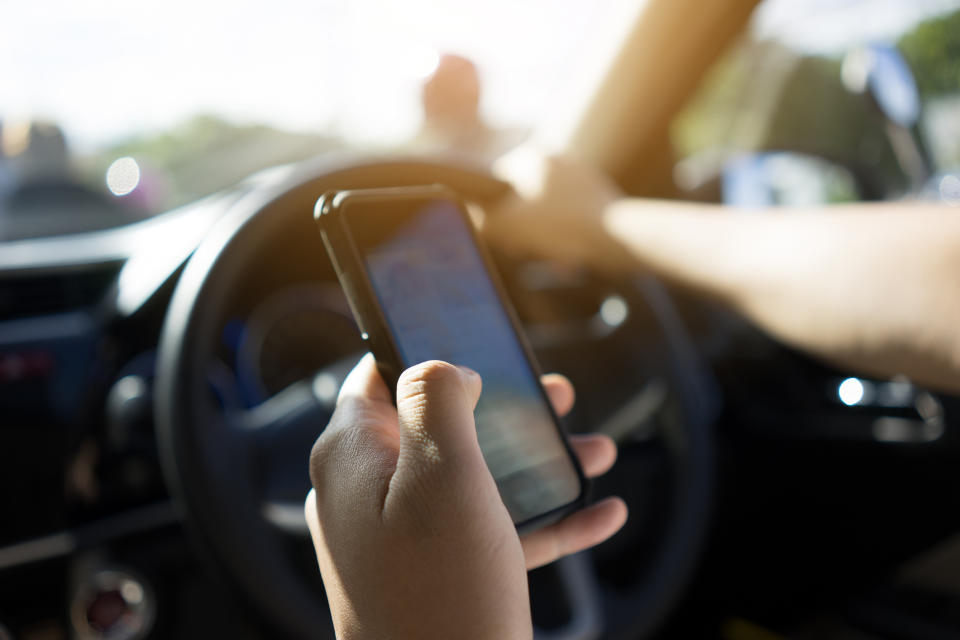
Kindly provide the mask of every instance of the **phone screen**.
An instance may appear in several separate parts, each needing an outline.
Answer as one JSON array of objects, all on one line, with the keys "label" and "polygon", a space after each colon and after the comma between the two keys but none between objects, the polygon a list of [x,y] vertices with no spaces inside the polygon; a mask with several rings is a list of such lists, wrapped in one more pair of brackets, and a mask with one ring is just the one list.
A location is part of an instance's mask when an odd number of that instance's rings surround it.
[{"label": "phone screen", "polygon": [[541,388],[476,245],[464,213],[457,203],[446,200],[421,200],[397,204],[384,203],[348,205],[345,220],[357,246],[405,367],[435,358],[471,368],[481,375],[484,387],[474,414],[479,442],[486,461],[513,520],[519,524],[575,501],[581,492],[580,480]]}]

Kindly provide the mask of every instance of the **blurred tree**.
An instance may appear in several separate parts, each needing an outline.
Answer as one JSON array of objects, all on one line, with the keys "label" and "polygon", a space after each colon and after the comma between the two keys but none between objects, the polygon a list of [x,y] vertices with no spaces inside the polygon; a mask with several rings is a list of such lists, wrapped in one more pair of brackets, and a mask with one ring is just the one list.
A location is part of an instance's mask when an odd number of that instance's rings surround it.
[{"label": "blurred tree", "polygon": [[916,77],[919,90],[924,98],[960,92],[960,10],[955,12],[922,22],[899,40],[898,46],[907,60]]},{"label": "blurred tree", "polygon": [[744,96],[750,83],[750,71],[760,57],[754,54],[751,41],[741,40],[714,64],[689,102],[673,121],[671,127],[671,136],[677,157],[684,158],[713,148],[742,148],[733,131],[741,109],[747,106]]},{"label": "blurred tree", "polygon": [[160,133],[133,137],[102,150],[86,161],[86,172],[100,182],[107,167],[118,157],[130,156],[136,159],[146,171],[155,173],[162,184],[162,193],[157,205],[162,209],[178,206],[223,189],[264,168],[299,161],[343,146],[340,140],[330,136],[283,131],[259,124],[238,125],[213,115],[199,115]]}]

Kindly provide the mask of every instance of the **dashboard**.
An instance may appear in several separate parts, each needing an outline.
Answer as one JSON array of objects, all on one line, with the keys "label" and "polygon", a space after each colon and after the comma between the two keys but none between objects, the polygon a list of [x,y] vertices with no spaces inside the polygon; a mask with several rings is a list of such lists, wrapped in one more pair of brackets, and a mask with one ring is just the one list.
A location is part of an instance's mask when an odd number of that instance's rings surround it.
[{"label": "dashboard", "polygon": [[[116,567],[127,564],[112,557],[126,545],[158,534],[168,540],[182,539],[181,516],[171,501],[158,464],[153,426],[151,389],[156,356],[155,351],[165,305],[180,268],[206,230],[236,195],[228,193],[147,221],[112,230],[5,243],[0,250],[0,500],[5,513],[0,540],[0,637],[97,637],[94,627],[119,620],[114,597],[120,585],[159,584],[162,580],[148,580],[149,563],[140,562],[136,577]],[[142,606],[153,611],[156,607],[155,588],[140,596]],[[86,619],[89,607],[98,609],[93,618]]]}]

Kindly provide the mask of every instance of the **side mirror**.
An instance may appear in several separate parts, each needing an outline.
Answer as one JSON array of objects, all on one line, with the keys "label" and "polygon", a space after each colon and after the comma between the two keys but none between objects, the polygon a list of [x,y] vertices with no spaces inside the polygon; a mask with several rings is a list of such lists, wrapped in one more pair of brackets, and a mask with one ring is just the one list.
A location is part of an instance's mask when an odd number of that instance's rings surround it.
[{"label": "side mirror", "polygon": [[865,94],[887,121],[886,134],[905,174],[910,178],[914,192],[920,191],[933,173],[933,162],[925,143],[920,136],[918,124],[921,113],[921,100],[914,76],[900,52],[893,46],[875,44],[851,51],[844,59],[841,70],[841,78],[846,88],[853,93]]},{"label": "side mirror", "polygon": [[894,46],[875,44],[851,51],[844,59],[841,72],[843,84],[852,93],[867,94],[883,115],[896,124],[906,129],[911,129],[920,118],[921,102],[915,79],[906,61]]}]

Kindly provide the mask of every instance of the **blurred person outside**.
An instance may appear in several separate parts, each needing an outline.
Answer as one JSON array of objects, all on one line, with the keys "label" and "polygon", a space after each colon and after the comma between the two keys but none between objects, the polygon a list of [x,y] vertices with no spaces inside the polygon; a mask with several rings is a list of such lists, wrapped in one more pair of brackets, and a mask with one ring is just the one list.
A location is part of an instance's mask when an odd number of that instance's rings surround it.
[{"label": "blurred person outside", "polygon": [[481,113],[482,83],[477,66],[469,59],[458,54],[446,53],[440,56],[436,67],[424,83],[421,92],[423,122],[419,131],[410,143],[411,150],[418,153],[435,154],[453,153],[465,155],[475,159],[492,160],[521,142],[525,135],[524,131],[492,129],[485,121]]},{"label": "blurred person outside", "polygon": [[0,240],[12,240],[24,238],[56,235],[107,228],[134,221],[138,217],[106,193],[89,188],[75,178],[68,143],[62,129],[55,123],[38,120],[25,120],[20,122],[5,123],[0,141],[9,182],[8,186],[0,191],[3,203],[0,209]]},{"label": "blurred person outside", "polygon": [[65,136],[61,128],[52,122],[31,120],[8,122],[0,131],[0,147],[10,186],[10,192],[38,187],[58,186],[72,182],[68,147]]}]

